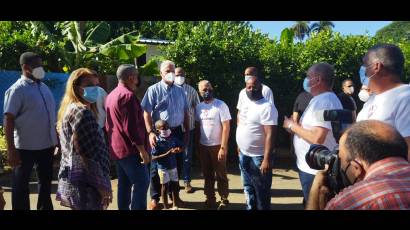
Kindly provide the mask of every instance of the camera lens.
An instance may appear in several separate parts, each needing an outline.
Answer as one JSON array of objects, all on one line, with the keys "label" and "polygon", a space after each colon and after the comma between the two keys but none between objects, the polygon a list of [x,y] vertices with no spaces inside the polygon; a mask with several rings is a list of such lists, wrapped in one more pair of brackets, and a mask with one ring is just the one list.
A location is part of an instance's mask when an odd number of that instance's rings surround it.
[{"label": "camera lens", "polygon": [[314,144],[312,145],[311,145],[305,157],[306,161],[310,168],[317,170],[321,170],[325,168],[325,164],[328,164],[330,167],[337,156],[337,153],[336,155],[326,147],[322,145],[318,145]]}]

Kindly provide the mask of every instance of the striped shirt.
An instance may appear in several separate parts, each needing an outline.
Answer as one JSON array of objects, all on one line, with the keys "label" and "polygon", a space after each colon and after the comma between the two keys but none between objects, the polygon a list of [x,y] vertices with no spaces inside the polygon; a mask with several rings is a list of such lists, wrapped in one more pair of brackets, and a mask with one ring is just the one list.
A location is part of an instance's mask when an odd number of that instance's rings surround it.
[{"label": "striped shirt", "polygon": [[363,181],[358,182],[353,185],[346,188],[332,199],[327,205],[325,209],[330,210],[350,210],[354,209],[371,210],[385,210],[410,209],[410,165],[408,161],[398,157],[389,157],[372,164],[367,173]]},{"label": "striped shirt", "polygon": [[190,131],[194,129],[195,127],[195,109],[196,105],[200,103],[199,97],[197,91],[191,86],[185,83],[185,84],[182,85],[183,90],[184,89],[187,99],[189,110],[189,129]]},{"label": "striped shirt", "polygon": [[160,119],[166,121],[171,128],[177,127],[183,124],[185,111],[188,111],[188,105],[186,96],[184,91],[181,87],[174,84],[170,86],[166,84],[162,79],[161,81],[153,85],[148,88],[141,103],[143,110],[151,114],[153,123]]}]

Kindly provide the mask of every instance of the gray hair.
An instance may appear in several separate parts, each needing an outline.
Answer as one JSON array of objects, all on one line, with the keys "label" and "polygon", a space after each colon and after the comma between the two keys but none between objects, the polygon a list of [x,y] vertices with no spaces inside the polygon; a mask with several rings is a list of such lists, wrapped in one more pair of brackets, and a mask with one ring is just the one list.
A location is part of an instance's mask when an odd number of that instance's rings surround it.
[{"label": "gray hair", "polygon": [[213,88],[211,83],[209,82],[211,81],[205,80],[200,80],[202,81],[198,82],[198,90],[200,90],[200,86],[203,85],[208,85],[208,83],[211,87],[212,88]]},{"label": "gray hair", "polygon": [[[368,50],[367,56],[368,56],[370,60],[376,60],[380,61],[389,72],[394,74],[400,77],[403,73],[404,65],[404,61],[405,61],[403,53],[399,47],[395,45],[387,44],[379,44],[372,47]],[[369,55],[370,53],[375,54],[373,55]]]},{"label": "gray hair", "polygon": [[116,73],[118,80],[127,80],[128,76],[129,76],[135,73],[135,71],[138,75],[138,71],[134,65],[130,64],[121,64],[118,68]]},{"label": "gray hair", "polygon": [[329,88],[333,88],[334,81],[335,75],[335,71],[333,65],[329,64],[325,62],[321,62],[323,63],[319,63],[312,65],[308,70],[316,74],[320,75],[321,81],[322,79]]},{"label": "gray hair", "polygon": [[174,70],[175,68],[175,63],[169,60],[166,60],[162,62],[160,66],[160,71],[161,71],[166,68],[166,67],[170,65],[173,66]]}]

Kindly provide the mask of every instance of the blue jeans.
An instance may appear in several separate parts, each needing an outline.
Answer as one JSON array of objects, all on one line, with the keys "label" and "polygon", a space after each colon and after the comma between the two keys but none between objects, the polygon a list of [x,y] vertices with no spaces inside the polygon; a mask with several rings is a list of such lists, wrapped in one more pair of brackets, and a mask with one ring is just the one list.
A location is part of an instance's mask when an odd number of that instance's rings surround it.
[{"label": "blue jeans", "polygon": [[299,177],[301,184],[304,197],[304,203],[307,202],[311,186],[313,182],[315,175],[310,174],[299,170]]},{"label": "blue jeans", "polygon": [[[261,165],[264,157],[262,156],[250,157],[245,155],[241,152],[239,156],[239,167],[240,167],[245,196],[246,196],[247,210],[269,210],[270,208],[271,193],[272,177],[272,169],[267,173],[263,175],[260,170]],[[273,162],[273,157],[270,157],[271,161],[270,163],[272,168]]]},{"label": "blue jeans", "polygon": [[191,130],[193,131],[189,131],[189,136],[188,143],[186,147],[184,152],[183,167],[183,179],[185,183],[191,182],[191,175],[192,157],[193,152],[194,138],[195,130]]},{"label": "blue jeans", "polygon": [[[134,154],[124,158],[116,161],[117,170],[118,176],[118,206],[119,210],[145,210],[147,207],[147,192],[149,184],[149,175],[148,171],[147,166],[140,163],[139,158],[136,154]],[[132,195],[130,194],[132,189]]]}]

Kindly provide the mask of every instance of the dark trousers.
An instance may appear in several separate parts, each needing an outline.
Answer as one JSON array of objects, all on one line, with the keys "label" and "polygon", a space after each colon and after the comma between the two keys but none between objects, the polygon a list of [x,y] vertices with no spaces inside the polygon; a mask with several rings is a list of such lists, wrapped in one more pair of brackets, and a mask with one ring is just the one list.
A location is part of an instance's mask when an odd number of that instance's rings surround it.
[{"label": "dark trousers", "polygon": [[[161,186],[157,168],[157,165],[155,161],[150,163],[150,191],[151,199],[155,199],[158,203],[161,195]],[[183,153],[177,153],[176,156],[177,164],[178,178],[181,178],[181,172],[182,174],[184,160]],[[181,127],[176,127],[178,128],[171,128],[171,135],[177,138],[183,143],[184,143],[184,134]],[[177,186],[178,188],[178,192],[180,191],[179,186]]]},{"label": "dark trousers", "polygon": [[23,150],[19,149],[17,150],[20,156],[21,161],[21,165],[13,169],[12,190],[12,210],[30,210],[29,191],[29,183],[30,177],[34,164],[36,165],[36,170],[38,178],[38,195],[37,210],[53,210],[51,198],[52,165],[53,159],[54,147],[42,150]]},{"label": "dark trousers", "polygon": [[229,190],[227,174],[226,167],[226,160],[222,161],[218,161],[218,153],[220,149],[220,145],[214,146],[208,146],[200,145],[199,149],[200,153],[200,159],[202,170],[204,177],[204,193],[206,196],[207,200],[215,200],[215,179],[217,182],[217,186],[218,192],[222,200],[226,200],[228,198]]}]

